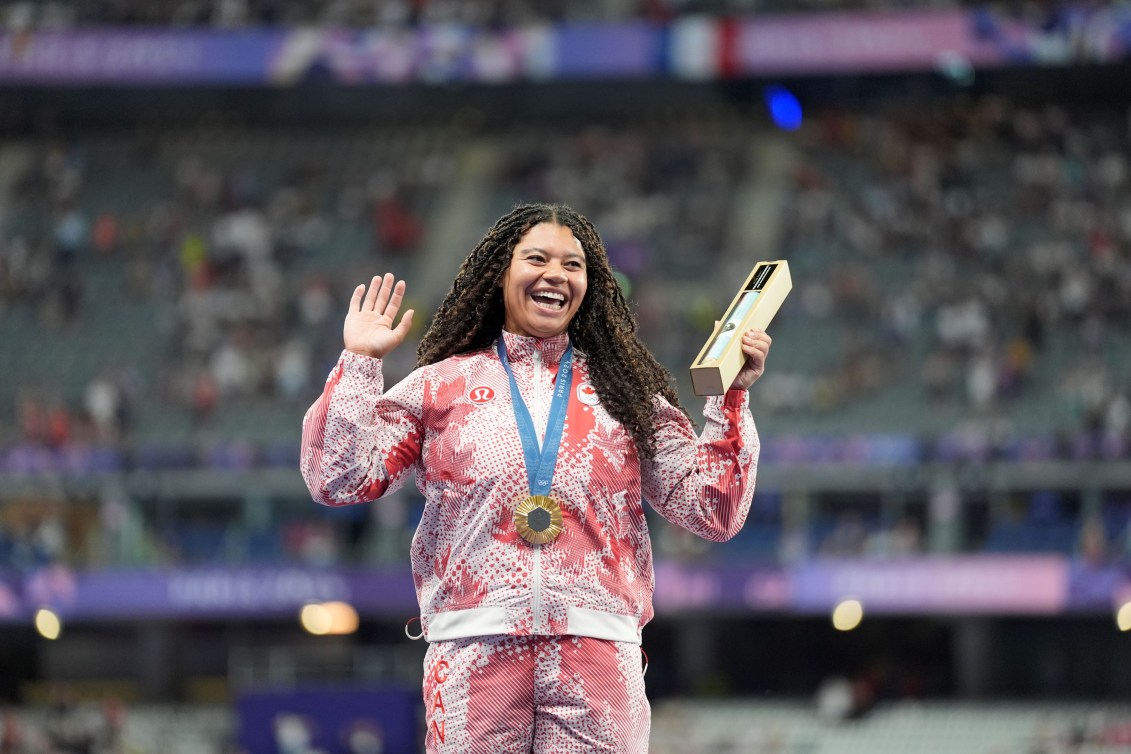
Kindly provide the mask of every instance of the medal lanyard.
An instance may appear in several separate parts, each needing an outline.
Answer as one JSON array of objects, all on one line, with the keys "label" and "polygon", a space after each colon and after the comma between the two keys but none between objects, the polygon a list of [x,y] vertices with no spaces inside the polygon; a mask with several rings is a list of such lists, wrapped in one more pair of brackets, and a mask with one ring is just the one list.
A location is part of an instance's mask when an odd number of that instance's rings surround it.
[{"label": "medal lanyard", "polygon": [[509,379],[513,409],[523,449],[530,491],[532,495],[548,495],[556,464],[570,394],[572,375],[572,344],[568,344],[560,360],[544,441],[540,450],[533,421],[519,390],[507,356],[504,339],[501,334],[497,342],[497,352]]}]

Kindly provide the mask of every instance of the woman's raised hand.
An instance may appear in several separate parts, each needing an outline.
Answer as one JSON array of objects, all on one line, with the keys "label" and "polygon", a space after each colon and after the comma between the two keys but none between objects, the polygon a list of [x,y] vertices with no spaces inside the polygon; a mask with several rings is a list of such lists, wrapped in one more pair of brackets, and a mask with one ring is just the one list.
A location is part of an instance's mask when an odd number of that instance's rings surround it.
[{"label": "woman's raised hand", "polygon": [[343,328],[344,347],[349,351],[371,357],[382,358],[402,343],[411,328],[413,309],[406,310],[398,323],[394,324],[401,306],[405,289],[405,281],[396,281],[391,272],[382,276],[374,276],[367,291],[364,284],[355,287]]},{"label": "woman's raised hand", "polygon": [[752,329],[743,334],[741,349],[746,358],[742,368],[731,385],[731,389],[747,389],[763,374],[766,360],[772,340],[768,334],[758,329]]}]

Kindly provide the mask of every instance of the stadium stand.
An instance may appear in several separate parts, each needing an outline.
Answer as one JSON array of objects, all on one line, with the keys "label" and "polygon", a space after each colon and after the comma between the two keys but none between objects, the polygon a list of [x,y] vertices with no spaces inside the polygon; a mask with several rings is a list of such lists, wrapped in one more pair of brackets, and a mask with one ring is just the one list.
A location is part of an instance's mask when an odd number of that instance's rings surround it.
[{"label": "stadium stand", "polygon": [[[39,462],[31,447],[101,447],[87,462],[109,467],[245,469],[294,463],[295,432],[310,395],[337,354],[335,302],[350,283],[381,267],[423,282],[415,295],[426,307],[443,293],[443,271],[506,206],[531,194],[590,208],[639,311],[641,331],[679,380],[686,404],[694,405],[681,361],[696,350],[713,314],[708,291],[739,274],[752,214],[763,238],[779,238],[801,284],[773,329],[782,347],[759,397],[767,460],[836,460],[860,437],[889,462],[1124,458],[1131,447],[1131,345],[1119,323],[1131,315],[1120,198],[1128,189],[1117,113],[1027,108],[988,98],[926,112],[867,115],[830,111],[788,138],[775,134],[758,116],[723,110],[573,126],[514,126],[466,137],[440,125],[344,132],[260,131],[214,118],[194,129],[21,143],[5,150],[11,187],[2,237],[6,315],[0,323],[1,406],[9,469]],[[1054,517],[1000,515],[965,549],[1074,552],[1085,518],[1069,509]],[[905,550],[920,548],[923,522],[870,510],[857,521],[834,517],[813,521],[809,549],[842,556],[883,549],[900,520]],[[231,551],[280,552],[279,542],[250,545],[258,534],[223,520],[176,526],[179,557],[201,562]],[[782,548],[779,519],[752,526],[727,552],[775,558]],[[1126,540],[1126,501],[1110,500],[1103,536],[1118,551]],[[463,206],[462,226],[447,217],[451,206]],[[408,372],[412,348],[392,368]]]},{"label": "stadium stand", "polygon": [[[794,130],[777,128],[759,102],[761,81],[618,81],[588,95],[577,81],[481,89],[442,79],[370,90],[326,85],[317,55],[294,90],[187,91],[173,118],[157,111],[179,92],[109,88],[90,101],[66,89],[12,90],[0,112],[0,701],[0,754],[62,754],[72,751],[238,754],[246,691],[278,687],[283,694],[348,681],[401,691],[420,663],[402,635],[412,596],[405,567],[422,500],[411,487],[379,505],[328,511],[312,504],[295,472],[299,422],[340,350],[340,310],[354,284],[386,269],[406,278],[418,313],[434,309],[462,257],[494,219],[520,199],[564,200],[587,213],[601,231],[647,342],[674,375],[683,401],[697,414],[686,368],[718,315],[719,297],[759,259],[788,258],[796,287],[773,326],[774,358],[753,402],[763,444],[758,493],[747,525],[732,542],[712,546],[653,517],[658,616],[647,632],[656,752],[1096,754],[1131,750],[1131,659],[1123,631],[1131,630],[1131,278],[1127,110],[1122,95],[1063,100],[1037,71],[1024,96],[1003,85],[970,86],[948,69],[897,80],[874,101],[854,97],[874,85],[819,79],[796,84],[835,91]],[[326,28],[421,28],[448,21],[488,28],[547,23],[601,31],[592,21],[638,22],[672,40],[662,22],[721,17],[719,40],[778,10],[902,10],[903,2],[732,0],[725,2],[145,2],[0,2],[0,37],[18,52],[35,31],[120,25],[256,30]],[[277,751],[357,753],[380,751],[368,728],[352,738],[283,714],[270,730]],[[293,614],[303,604],[344,592],[359,602],[363,626],[352,638],[302,634]],[[1071,55],[1091,55],[1079,15],[1032,3],[994,5],[993,11],[1034,24],[1046,54],[1065,27],[1081,32]],[[856,590],[864,590],[862,629],[842,632],[828,618]],[[30,625],[41,604],[61,609],[64,641],[52,642]],[[426,316],[386,370],[407,374]],[[57,97],[69,117],[27,117],[17,109]],[[996,32],[977,8],[963,19],[983,42]],[[651,75],[681,75],[665,49]],[[737,76],[724,55],[704,78]],[[366,664],[374,646],[397,658]],[[867,669],[883,662],[889,677],[870,680]],[[89,690],[69,699],[60,680]],[[890,16],[846,13],[840,21]]]}]

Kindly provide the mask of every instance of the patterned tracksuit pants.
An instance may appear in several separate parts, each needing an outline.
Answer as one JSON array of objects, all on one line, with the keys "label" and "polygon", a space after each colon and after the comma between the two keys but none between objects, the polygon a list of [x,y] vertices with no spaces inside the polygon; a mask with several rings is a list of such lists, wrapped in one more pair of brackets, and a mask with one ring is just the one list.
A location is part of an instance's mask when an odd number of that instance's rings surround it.
[{"label": "patterned tracksuit pants", "polygon": [[430,643],[425,659],[424,694],[427,730],[426,749],[429,754],[573,754],[647,754],[651,711],[645,693],[639,646],[632,644],[575,636],[497,636]]}]

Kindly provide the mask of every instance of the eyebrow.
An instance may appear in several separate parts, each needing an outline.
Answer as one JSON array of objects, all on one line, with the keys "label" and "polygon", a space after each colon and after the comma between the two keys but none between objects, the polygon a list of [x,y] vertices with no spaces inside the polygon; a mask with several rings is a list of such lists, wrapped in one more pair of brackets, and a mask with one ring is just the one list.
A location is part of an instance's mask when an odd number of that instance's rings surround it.
[{"label": "eyebrow", "polygon": [[[548,251],[540,247],[527,247],[516,250],[516,253],[525,254],[537,252],[537,253],[548,254]],[[565,252],[565,259],[578,259],[584,262],[586,258],[583,252],[570,251]]]}]

